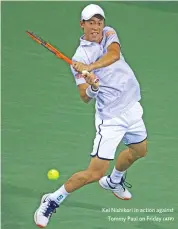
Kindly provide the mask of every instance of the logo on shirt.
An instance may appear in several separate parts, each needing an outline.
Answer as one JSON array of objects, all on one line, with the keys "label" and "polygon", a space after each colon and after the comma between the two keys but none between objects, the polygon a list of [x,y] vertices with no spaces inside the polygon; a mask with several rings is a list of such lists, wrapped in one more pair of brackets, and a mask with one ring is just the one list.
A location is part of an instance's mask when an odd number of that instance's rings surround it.
[{"label": "logo on shirt", "polygon": [[83,74],[78,73],[75,75],[76,79],[85,78],[81,75]]},{"label": "logo on shirt", "polygon": [[110,31],[106,32],[106,37],[110,36],[111,35],[116,34],[116,32],[114,31]]}]

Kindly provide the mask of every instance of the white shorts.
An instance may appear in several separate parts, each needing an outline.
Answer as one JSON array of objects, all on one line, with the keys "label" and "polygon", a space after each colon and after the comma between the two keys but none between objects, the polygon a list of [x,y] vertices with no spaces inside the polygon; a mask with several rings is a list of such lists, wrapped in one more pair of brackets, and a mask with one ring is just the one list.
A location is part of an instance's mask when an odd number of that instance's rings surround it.
[{"label": "white shorts", "polygon": [[143,111],[143,109],[139,102],[137,102],[129,109],[124,112],[118,117],[107,120],[101,120],[99,116],[96,113],[95,120],[96,132],[96,136],[94,141],[93,150],[91,154],[92,157],[97,156],[102,159],[114,160],[116,150],[120,142],[123,141],[126,145],[139,143],[143,141],[147,138],[147,134],[146,130],[145,125],[142,119]]}]

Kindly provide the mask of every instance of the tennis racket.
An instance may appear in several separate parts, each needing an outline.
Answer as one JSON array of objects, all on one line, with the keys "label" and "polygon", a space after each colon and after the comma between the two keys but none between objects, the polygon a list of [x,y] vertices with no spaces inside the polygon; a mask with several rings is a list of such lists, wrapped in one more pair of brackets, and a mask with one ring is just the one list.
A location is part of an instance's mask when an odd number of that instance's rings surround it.
[{"label": "tennis racket", "polygon": [[[62,53],[52,45],[48,42],[44,41],[41,37],[37,36],[35,33],[28,31],[25,32],[35,41],[44,47],[55,55],[59,58],[63,60],[70,65],[72,65],[72,60],[70,59]],[[88,74],[90,73],[85,70],[81,72],[84,73],[88,73]],[[96,79],[95,82],[97,82],[100,80]]]},{"label": "tennis racket", "polygon": [[59,58],[64,60],[64,61],[70,65],[72,65],[72,60],[70,59],[58,50],[52,45],[49,43],[45,41],[40,37],[35,34],[35,33],[28,31],[25,32],[35,41],[47,49]]}]

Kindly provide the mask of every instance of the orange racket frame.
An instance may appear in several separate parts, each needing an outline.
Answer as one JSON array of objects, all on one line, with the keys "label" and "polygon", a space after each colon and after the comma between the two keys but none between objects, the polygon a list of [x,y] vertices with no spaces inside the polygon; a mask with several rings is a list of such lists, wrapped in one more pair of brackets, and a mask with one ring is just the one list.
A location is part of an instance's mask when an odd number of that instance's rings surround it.
[{"label": "orange racket frame", "polygon": [[62,53],[52,45],[49,43],[43,40],[43,39],[32,32],[28,31],[25,32],[35,41],[47,49],[54,54],[59,58],[64,60],[64,61],[70,65],[72,65],[72,60],[70,59]]}]

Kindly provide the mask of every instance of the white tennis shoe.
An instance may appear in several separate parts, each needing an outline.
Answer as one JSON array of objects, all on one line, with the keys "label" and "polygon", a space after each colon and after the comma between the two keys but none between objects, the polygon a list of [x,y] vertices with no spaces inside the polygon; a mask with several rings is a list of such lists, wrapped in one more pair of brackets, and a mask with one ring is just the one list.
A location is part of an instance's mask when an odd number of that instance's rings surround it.
[{"label": "white tennis shoe", "polygon": [[[123,200],[130,200],[132,198],[132,194],[126,189],[126,187],[131,188],[132,186],[124,180],[126,179],[122,177],[120,183],[116,184],[111,181],[110,176],[105,176],[103,177],[99,180],[99,182],[100,186],[105,189],[108,190],[112,191],[115,196]],[[112,182],[113,186],[113,187],[110,185]]]},{"label": "white tennis shoe", "polygon": [[52,214],[56,212],[56,208],[60,207],[59,206],[56,202],[50,199],[50,194],[46,194],[42,197],[41,202],[39,207],[36,211],[34,215],[34,220],[36,225],[41,228],[45,228],[49,222],[50,218],[51,218]]}]

